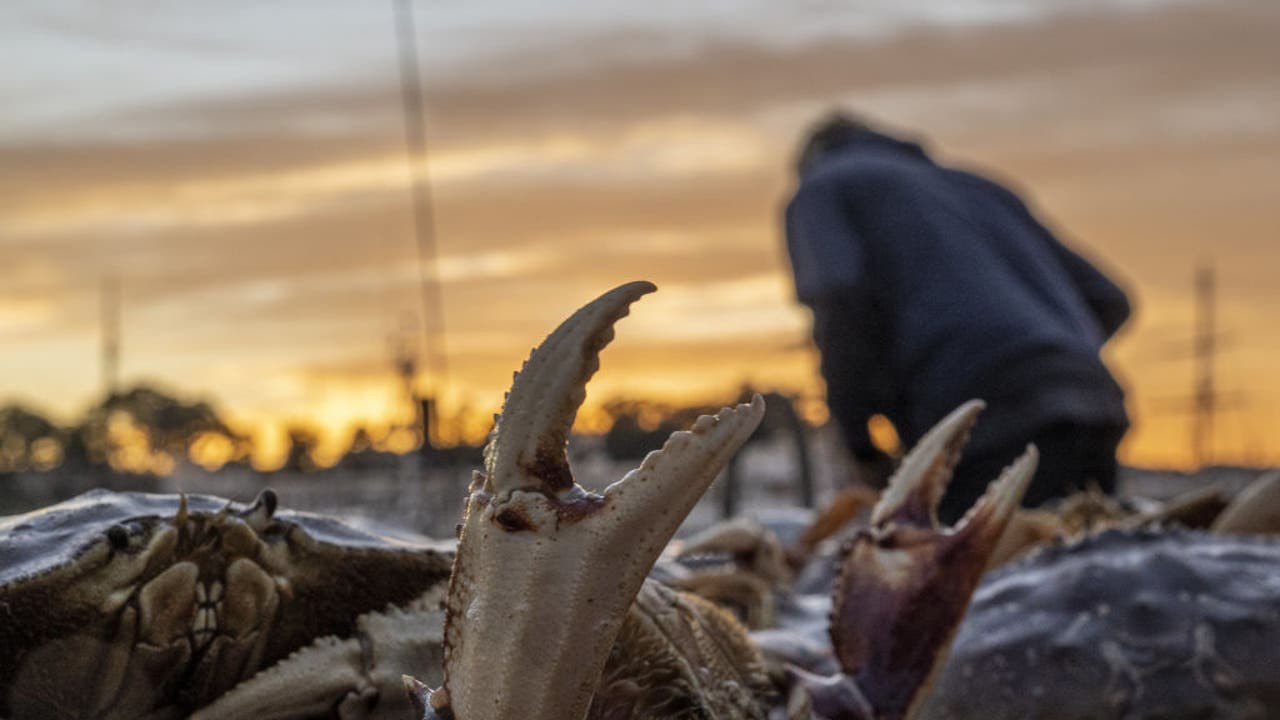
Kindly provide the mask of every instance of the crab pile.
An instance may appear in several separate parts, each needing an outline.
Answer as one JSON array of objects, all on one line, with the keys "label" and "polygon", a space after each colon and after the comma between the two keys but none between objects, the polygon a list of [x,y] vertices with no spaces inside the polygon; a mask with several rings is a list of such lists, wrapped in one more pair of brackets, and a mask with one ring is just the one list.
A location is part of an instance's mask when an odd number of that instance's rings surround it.
[{"label": "crab pile", "polygon": [[565,453],[569,430],[615,324],[653,285],[632,282],[607,293],[572,315],[534,351],[514,381],[470,488],[456,544],[391,540],[353,530],[337,520],[280,509],[269,490],[248,507],[213,497],[96,492],[0,524],[0,718],[353,718],[459,720],[611,718],[1091,718],[1270,717],[1280,707],[1280,545],[1271,540],[1146,529],[1118,530],[1040,551],[985,576],[1036,466],[1034,448],[1003,473],[955,528],[938,527],[934,512],[982,405],[972,401],[945,418],[905,459],[869,518],[836,555],[785,556],[764,527],[738,521],[685,544],[686,554],[728,550],[735,573],[693,571],[663,554],[680,523],[757,425],[765,411],[761,398],[700,418],[599,494],[576,483]]}]

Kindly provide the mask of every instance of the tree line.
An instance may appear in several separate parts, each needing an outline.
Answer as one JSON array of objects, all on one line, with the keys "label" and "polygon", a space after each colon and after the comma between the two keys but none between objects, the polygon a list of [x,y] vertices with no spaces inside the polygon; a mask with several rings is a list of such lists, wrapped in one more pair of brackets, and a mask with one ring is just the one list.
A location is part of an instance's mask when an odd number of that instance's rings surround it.
[{"label": "tree line", "polygon": [[[70,472],[102,469],[124,472],[165,474],[181,463],[195,461],[213,469],[227,465],[247,466],[254,451],[253,439],[232,427],[211,403],[203,400],[188,400],[145,383],[107,396],[70,425],[59,425],[30,408],[16,403],[0,407],[0,473],[64,470]],[[617,398],[603,406],[611,424],[601,440],[604,452],[615,460],[635,460],[660,446],[673,431],[688,427],[699,414],[715,412],[719,404],[682,406]],[[298,423],[288,428],[288,444],[283,469],[305,471],[318,469],[315,455],[320,436],[316,429]],[[338,464],[357,469],[378,464],[387,453],[379,451],[370,430],[356,427]],[[455,449],[463,452],[445,452],[447,458],[470,458],[466,448]]]},{"label": "tree line", "polygon": [[0,472],[45,471],[61,468],[76,470],[103,468],[134,471],[160,471],[190,457],[201,443],[217,443],[228,462],[247,462],[252,450],[251,439],[229,426],[210,403],[203,401],[186,401],[152,386],[140,385],[107,396],[69,426],[59,425],[28,407],[16,403],[0,408]]}]

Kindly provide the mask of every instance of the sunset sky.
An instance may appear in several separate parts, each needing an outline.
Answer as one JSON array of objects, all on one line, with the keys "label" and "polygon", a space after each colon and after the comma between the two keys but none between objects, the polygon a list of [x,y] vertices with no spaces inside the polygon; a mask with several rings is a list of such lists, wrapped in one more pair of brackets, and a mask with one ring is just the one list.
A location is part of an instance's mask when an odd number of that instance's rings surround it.
[{"label": "sunset sky", "polygon": [[[416,2],[449,366],[445,412],[465,411],[481,427],[529,349],[580,303],[625,280],[650,279],[661,287],[625,320],[590,393],[594,402],[617,394],[678,402],[727,397],[743,382],[819,395],[805,312],[794,301],[779,228],[793,148],[804,126],[837,104],[926,137],[938,158],[981,169],[1014,183],[1065,238],[1129,287],[1138,312],[1106,355],[1128,388],[1135,424],[1122,457],[1138,464],[1185,466],[1190,460],[1188,437],[1194,266],[1212,260],[1219,281],[1219,387],[1233,402],[1219,415],[1216,456],[1220,461],[1280,464],[1280,71],[1280,4],[1271,0],[1009,0],[806,2]],[[353,423],[381,424],[404,411],[391,366],[390,337],[422,325],[391,2],[255,2],[8,0],[0,13],[0,403],[19,400],[67,423],[99,397],[100,286],[110,276],[121,283],[123,381],[153,380],[187,396],[214,399],[233,421],[258,435],[269,463],[288,421],[308,420],[345,439]]]}]

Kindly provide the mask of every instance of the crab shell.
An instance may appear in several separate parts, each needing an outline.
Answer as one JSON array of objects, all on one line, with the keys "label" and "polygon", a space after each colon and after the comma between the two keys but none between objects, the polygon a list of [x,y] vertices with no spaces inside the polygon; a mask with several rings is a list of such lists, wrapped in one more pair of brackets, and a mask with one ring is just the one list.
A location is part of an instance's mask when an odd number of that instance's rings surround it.
[{"label": "crab shell", "polygon": [[928,701],[921,707],[921,720],[1084,720],[1095,719],[1190,720],[1200,718],[1275,719],[1280,708],[1280,539],[1257,537],[1234,537],[1177,529],[1111,529],[1102,533],[1048,546],[987,576],[978,589]]},{"label": "crab shell", "polygon": [[129,718],[185,715],[222,694],[241,681],[320,637],[350,635],[360,614],[412,599],[447,580],[452,553],[443,547],[420,547],[363,533],[330,518],[297,512],[277,511],[275,494],[265,490],[248,508],[213,497],[118,493],[96,490],[48,508],[0,521],[0,716],[28,718]]}]

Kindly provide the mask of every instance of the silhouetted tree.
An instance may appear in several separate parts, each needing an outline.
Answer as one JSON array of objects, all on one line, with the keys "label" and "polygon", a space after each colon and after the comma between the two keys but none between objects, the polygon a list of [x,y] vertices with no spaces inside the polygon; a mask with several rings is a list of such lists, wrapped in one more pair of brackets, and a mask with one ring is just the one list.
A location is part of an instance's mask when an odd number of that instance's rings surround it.
[{"label": "silhouetted tree", "polygon": [[113,423],[122,421],[141,434],[147,453],[164,454],[174,461],[189,458],[193,443],[203,434],[211,433],[224,437],[231,445],[230,461],[241,461],[247,458],[252,449],[250,440],[231,429],[208,402],[186,402],[151,386],[140,385],[125,391],[109,395],[103,402],[89,410],[77,426],[71,430],[66,446],[67,461],[98,467],[110,462],[119,442],[112,434]]},{"label": "silhouetted tree", "polygon": [[318,466],[314,457],[314,452],[319,440],[319,435],[314,429],[301,425],[291,425],[287,430],[289,446],[283,470],[299,472],[307,472],[315,470]]},{"label": "silhouetted tree", "polygon": [[354,431],[346,454],[358,454],[367,452],[373,448],[373,439],[368,429],[362,426],[358,426]]},{"label": "silhouetted tree", "polygon": [[37,413],[20,405],[11,405],[0,409],[0,472],[10,472],[31,469],[47,469],[61,462],[63,454],[63,433],[56,425]]},{"label": "silhouetted tree", "polygon": [[378,469],[393,469],[398,463],[397,456],[392,453],[375,449],[375,441],[370,431],[362,425],[354,430],[346,452],[337,464],[346,469],[360,471]]},{"label": "silhouetted tree", "polygon": [[619,399],[605,403],[604,410],[612,419],[612,423],[604,438],[605,452],[614,460],[636,460],[644,457],[648,452],[660,448],[671,433],[689,427],[699,414],[714,413],[719,407],[697,406],[674,408],[665,404]]},{"label": "silhouetted tree", "polygon": [[[672,432],[690,427],[699,415],[716,413],[726,403],[675,408],[665,404],[619,399],[605,403],[604,410],[613,420],[604,438],[605,451],[615,460],[637,461],[661,446]],[[808,427],[796,412],[793,399],[777,392],[764,392],[766,407],[764,419],[749,440],[748,444],[776,435],[786,438],[796,462],[796,484],[797,500],[806,507],[813,504],[812,464],[807,445]],[[740,500],[742,471],[739,454],[735,454],[728,467],[728,478],[723,485],[721,500],[724,513],[728,516],[737,511]],[[744,385],[736,402],[748,402],[756,390]]]}]

